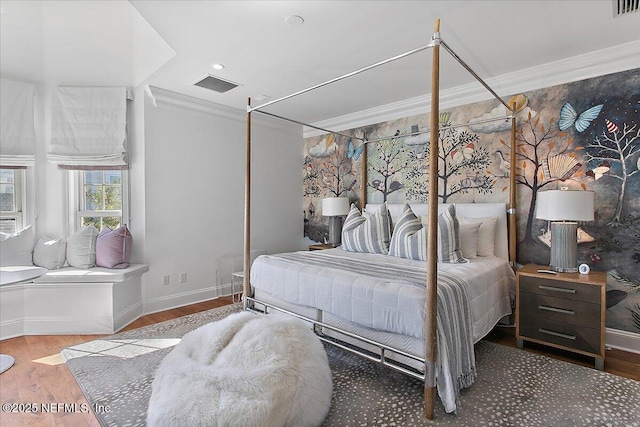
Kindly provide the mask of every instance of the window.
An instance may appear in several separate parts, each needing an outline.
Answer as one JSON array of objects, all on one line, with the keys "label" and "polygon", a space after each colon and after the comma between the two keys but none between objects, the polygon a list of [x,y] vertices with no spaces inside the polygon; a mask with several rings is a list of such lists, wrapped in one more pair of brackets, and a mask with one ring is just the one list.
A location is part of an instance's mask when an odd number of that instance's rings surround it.
[{"label": "window", "polygon": [[23,205],[24,197],[23,191],[24,173],[23,169],[3,169],[0,169],[0,232],[4,233],[11,234],[22,229],[24,219],[23,214],[25,209]]},{"label": "window", "polygon": [[72,174],[76,174],[78,195],[74,230],[92,224],[99,230],[107,226],[113,230],[120,225],[127,223],[128,214],[127,203],[127,170],[85,170],[72,172]]}]

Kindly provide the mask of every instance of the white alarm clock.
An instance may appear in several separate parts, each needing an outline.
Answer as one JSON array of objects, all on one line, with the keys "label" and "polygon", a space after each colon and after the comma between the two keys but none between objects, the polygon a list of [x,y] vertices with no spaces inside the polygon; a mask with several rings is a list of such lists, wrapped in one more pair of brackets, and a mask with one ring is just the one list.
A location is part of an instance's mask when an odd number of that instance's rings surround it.
[{"label": "white alarm clock", "polygon": [[589,265],[583,263],[579,265],[578,270],[580,274],[589,274],[590,270],[590,269]]}]

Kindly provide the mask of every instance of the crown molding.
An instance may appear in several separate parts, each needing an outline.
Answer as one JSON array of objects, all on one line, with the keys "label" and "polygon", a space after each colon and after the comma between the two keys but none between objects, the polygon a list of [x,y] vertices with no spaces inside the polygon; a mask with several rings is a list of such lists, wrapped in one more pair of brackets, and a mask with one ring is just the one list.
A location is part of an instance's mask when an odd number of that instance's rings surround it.
[{"label": "crown molding", "polygon": [[[156,107],[159,106],[182,109],[223,118],[242,123],[246,123],[247,117],[246,111],[226,106],[164,89],[153,86],[149,86]],[[288,122],[260,115],[252,114],[252,123],[257,125],[279,130],[288,130],[297,129],[301,127],[300,125],[294,125]]]},{"label": "crown molding", "polygon": [[[484,80],[496,92],[510,95],[556,85],[563,84],[636,68],[640,68],[640,40],[635,41],[537,66]],[[345,130],[426,113],[431,109],[431,94],[425,95],[341,116],[315,123],[313,125],[327,129]],[[475,82],[440,91],[440,109],[444,109],[486,100],[492,98],[491,94],[477,83]],[[323,132],[312,128],[305,127],[303,133],[305,138],[323,134]]]}]

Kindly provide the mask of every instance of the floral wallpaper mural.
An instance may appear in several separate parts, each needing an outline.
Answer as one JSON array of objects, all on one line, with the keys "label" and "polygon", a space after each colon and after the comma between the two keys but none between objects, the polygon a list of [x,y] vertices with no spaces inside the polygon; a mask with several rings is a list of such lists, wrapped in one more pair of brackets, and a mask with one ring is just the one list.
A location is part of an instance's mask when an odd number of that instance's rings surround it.
[{"label": "floral wallpaper mural", "polygon": [[[438,203],[465,202],[508,202],[509,174],[516,173],[518,207],[517,256],[519,265],[529,263],[548,264],[550,255],[548,223],[534,218],[538,192],[565,187],[574,190],[591,190],[595,192],[595,221],[579,223],[578,259],[595,270],[608,271],[607,294],[607,327],[640,333],[640,68],[513,95],[507,101],[516,105],[516,171],[510,171],[510,123],[505,107],[495,99],[440,111]],[[429,150],[428,113],[341,132],[356,138],[324,135],[305,139],[304,189],[305,236],[320,243],[326,239],[328,227],[320,212],[322,197],[346,196],[358,204],[361,186],[366,185],[368,202],[379,203],[427,202],[428,195]],[[362,154],[364,145],[358,138],[367,138],[367,183],[362,182]]]}]

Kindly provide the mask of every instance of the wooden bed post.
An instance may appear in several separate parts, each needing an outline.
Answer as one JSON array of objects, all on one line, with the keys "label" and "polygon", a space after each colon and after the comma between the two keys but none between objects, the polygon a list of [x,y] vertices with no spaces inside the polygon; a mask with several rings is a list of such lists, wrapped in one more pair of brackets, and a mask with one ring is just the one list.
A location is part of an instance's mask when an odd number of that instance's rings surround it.
[{"label": "wooden bed post", "polygon": [[429,420],[433,419],[434,414],[436,391],[435,372],[437,349],[437,319],[436,315],[437,305],[437,241],[438,193],[439,139],[439,35],[440,19],[435,20],[435,32],[433,38],[433,47],[430,129],[429,186],[429,195],[427,257],[427,275],[425,309],[425,326],[424,330],[425,340],[425,382],[424,386],[425,400],[425,417]]},{"label": "wooden bed post", "polygon": [[244,274],[243,281],[243,309],[247,309],[248,302],[247,298],[250,294],[250,268],[251,264],[250,251],[250,217],[251,195],[251,113],[250,109],[251,105],[251,98],[248,98],[247,107],[246,136],[245,172],[245,198],[244,221],[244,265],[243,270]]},{"label": "wooden bed post", "polygon": [[360,204],[361,204],[360,208],[363,213],[366,205],[367,197],[367,178],[368,180],[367,173],[367,150],[368,148],[366,144],[366,132],[363,136],[363,141],[364,147],[361,156],[362,161],[361,184]]},{"label": "wooden bed post", "polygon": [[510,173],[510,184],[509,217],[509,259],[511,266],[515,272],[516,266],[516,255],[517,233],[516,208],[516,127],[516,119],[515,115],[516,109],[516,102],[514,101],[512,105],[511,134],[511,142]]}]

